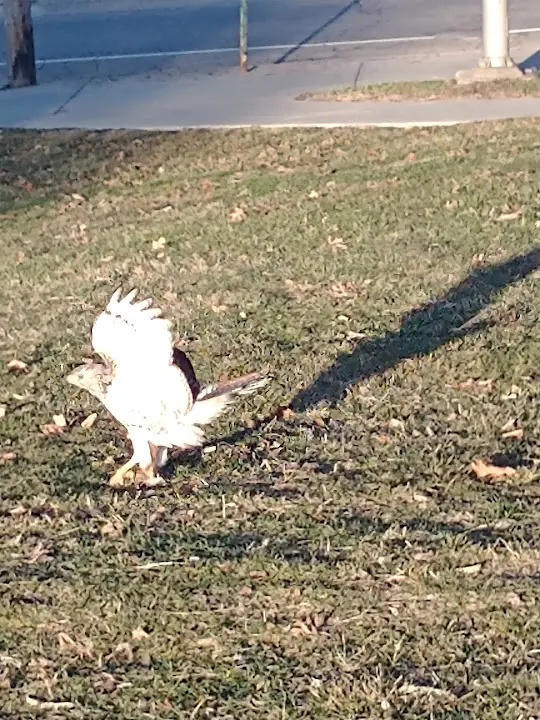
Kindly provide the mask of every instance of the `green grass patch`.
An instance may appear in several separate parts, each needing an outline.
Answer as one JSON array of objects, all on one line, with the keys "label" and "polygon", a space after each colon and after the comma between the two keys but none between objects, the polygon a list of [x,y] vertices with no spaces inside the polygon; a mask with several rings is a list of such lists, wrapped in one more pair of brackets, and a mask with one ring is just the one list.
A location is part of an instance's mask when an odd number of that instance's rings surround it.
[{"label": "green grass patch", "polygon": [[[537,717],[539,706],[540,589],[539,430],[540,125],[535,120],[411,131],[371,130],[146,133],[2,132],[0,314],[0,705],[1,717],[138,718],[320,719],[387,718],[451,720]],[[118,283],[138,286],[164,306],[203,381],[270,366],[277,378],[262,394],[241,404],[211,431],[206,452],[178,461],[165,488],[115,492],[106,479],[130,452],[123,434],[102,408],[64,382],[64,375],[88,353],[90,325]],[[60,413],[69,426],[57,436],[42,431]],[[511,470],[474,474],[470,464],[478,460]],[[79,423],[94,410],[99,420],[87,431]],[[23,372],[7,368],[14,358],[28,366]]]},{"label": "green grass patch", "polygon": [[522,78],[460,84],[453,80],[437,80],[393,82],[374,84],[363,84],[353,87],[338,88],[311,93],[304,93],[298,96],[297,100],[354,102],[365,101],[393,102],[406,101],[426,101],[456,99],[486,99],[507,98],[540,97],[540,76],[536,74],[529,74]]}]

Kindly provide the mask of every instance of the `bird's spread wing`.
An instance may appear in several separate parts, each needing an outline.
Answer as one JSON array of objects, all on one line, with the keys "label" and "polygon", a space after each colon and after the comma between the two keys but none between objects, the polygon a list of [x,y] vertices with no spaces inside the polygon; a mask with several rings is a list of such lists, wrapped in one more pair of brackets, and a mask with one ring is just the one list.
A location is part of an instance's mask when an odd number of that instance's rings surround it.
[{"label": "bird's spread wing", "polygon": [[97,318],[92,329],[92,347],[116,371],[123,367],[133,372],[136,368],[158,373],[171,364],[173,357],[173,340],[169,322],[162,317],[162,312],[159,308],[153,307],[151,299],[134,302],[138,290],[132,290],[121,300],[121,289],[117,289],[113,294],[105,310]]}]

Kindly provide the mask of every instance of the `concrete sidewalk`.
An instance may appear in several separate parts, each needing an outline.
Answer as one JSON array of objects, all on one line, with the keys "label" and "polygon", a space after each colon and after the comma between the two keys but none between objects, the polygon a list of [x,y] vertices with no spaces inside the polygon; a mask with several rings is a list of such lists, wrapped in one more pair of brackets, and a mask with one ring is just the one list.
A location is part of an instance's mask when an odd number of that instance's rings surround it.
[{"label": "concrete sidewalk", "polygon": [[[389,126],[430,125],[536,116],[540,116],[540,98],[477,100],[472,99],[391,103],[369,102],[347,103],[300,101],[294,99],[301,93],[336,87],[352,86],[356,83],[449,78],[458,70],[474,66],[481,52],[480,41],[476,39],[461,40],[458,45],[453,37],[446,44],[439,38],[436,53],[433,44],[419,43],[415,46],[396,43],[391,48],[351,49],[334,60],[316,58],[292,61],[279,65],[261,64],[246,75],[228,71],[206,74],[178,70],[143,72],[136,68],[111,75],[106,79],[65,75],[31,88],[0,92],[0,126],[6,128],[55,128],[172,130],[190,127],[219,127],[300,125],[304,126],[375,125]],[[540,35],[513,39],[512,54],[517,61],[524,61],[530,66],[537,63]]]}]

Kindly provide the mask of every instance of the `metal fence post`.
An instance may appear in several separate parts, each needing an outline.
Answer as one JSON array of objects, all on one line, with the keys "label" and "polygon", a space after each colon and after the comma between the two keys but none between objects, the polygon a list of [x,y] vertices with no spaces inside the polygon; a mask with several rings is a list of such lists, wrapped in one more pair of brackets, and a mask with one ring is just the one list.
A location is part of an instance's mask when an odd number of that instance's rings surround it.
[{"label": "metal fence post", "polygon": [[248,33],[247,16],[248,8],[247,6],[248,0],[240,0],[240,43],[239,47],[240,61],[240,69],[244,72],[248,72]]}]

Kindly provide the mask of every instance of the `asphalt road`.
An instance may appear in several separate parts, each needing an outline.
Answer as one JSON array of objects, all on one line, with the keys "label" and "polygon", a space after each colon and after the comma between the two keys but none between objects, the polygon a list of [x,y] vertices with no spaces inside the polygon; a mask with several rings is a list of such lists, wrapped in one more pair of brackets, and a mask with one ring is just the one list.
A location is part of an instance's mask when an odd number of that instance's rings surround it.
[{"label": "asphalt road", "polygon": [[[212,0],[156,0],[153,9],[144,4],[135,10],[129,0],[117,0],[111,10],[103,10],[104,4],[88,2],[83,11],[73,11],[67,3],[64,12],[61,0],[57,0],[53,13],[41,9],[38,0],[34,17],[34,29],[37,58],[42,59],[92,58],[114,55],[139,55],[232,48],[238,47],[238,0]],[[481,0],[356,0],[350,3],[343,0],[249,0],[249,47],[384,39],[449,34],[476,36],[481,33]],[[540,27],[540,2],[536,0],[509,0],[511,29]],[[4,55],[4,39],[0,36],[0,52]]]}]

